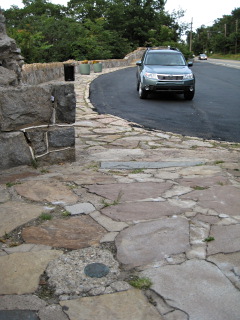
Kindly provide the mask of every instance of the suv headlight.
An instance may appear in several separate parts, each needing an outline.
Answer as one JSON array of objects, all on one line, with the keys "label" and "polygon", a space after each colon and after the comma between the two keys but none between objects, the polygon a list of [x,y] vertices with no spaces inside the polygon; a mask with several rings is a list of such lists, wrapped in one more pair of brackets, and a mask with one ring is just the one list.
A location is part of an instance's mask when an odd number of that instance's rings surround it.
[{"label": "suv headlight", "polygon": [[188,74],[184,74],[183,79],[189,79],[189,80],[194,78],[192,73]]},{"label": "suv headlight", "polygon": [[153,79],[158,80],[157,74],[155,73],[144,72],[146,73],[144,74],[145,76],[146,77],[150,79]]}]

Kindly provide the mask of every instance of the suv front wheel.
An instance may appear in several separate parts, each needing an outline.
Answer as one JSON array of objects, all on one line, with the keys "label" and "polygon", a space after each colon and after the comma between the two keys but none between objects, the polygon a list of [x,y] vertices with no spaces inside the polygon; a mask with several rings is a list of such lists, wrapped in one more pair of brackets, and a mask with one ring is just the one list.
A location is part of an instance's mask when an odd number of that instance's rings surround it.
[{"label": "suv front wheel", "polygon": [[147,91],[143,89],[141,83],[139,83],[139,87],[138,91],[140,99],[146,99],[148,95]]},{"label": "suv front wheel", "polygon": [[192,91],[188,90],[184,92],[184,96],[185,100],[192,100],[194,96],[195,92],[194,90]]}]

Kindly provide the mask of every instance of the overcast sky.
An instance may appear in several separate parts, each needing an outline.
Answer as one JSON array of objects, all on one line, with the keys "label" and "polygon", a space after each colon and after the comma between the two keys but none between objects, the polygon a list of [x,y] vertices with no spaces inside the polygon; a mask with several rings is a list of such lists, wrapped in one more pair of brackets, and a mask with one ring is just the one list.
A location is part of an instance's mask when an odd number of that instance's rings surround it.
[{"label": "overcast sky", "polygon": [[[194,30],[202,25],[209,26],[213,24],[216,19],[220,18],[224,15],[230,15],[232,11],[236,8],[240,7],[240,0],[225,0],[221,1],[217,0],[202,0],[198,1],[190,0],[167,0],[167,2],[164,9],[170,13],[174,10],[184,9],[186,15],[180,21],[190,23],[193,18],[193,30]],[[2,9],[9,9],[11,5],[15,5],[21,8],[23,6],[21,0],[0,0],[0,5]],[[66,5],[69,0],[51,0],[52,3]]]}]

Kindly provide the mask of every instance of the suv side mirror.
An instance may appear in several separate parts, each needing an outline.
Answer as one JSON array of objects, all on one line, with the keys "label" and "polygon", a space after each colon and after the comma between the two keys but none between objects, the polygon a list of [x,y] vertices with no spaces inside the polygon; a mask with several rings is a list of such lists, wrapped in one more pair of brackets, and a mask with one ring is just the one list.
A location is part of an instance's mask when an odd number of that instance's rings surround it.
[{"label": "suv side mirror", "polygon": [[142,64],[142,62],[141,61],[137,61],[136,64],[137,66],[141,66]]},{"label": "suv side mirror", "polygon": [[193,62],[191,61],[188,62],[188,67],[192,67],[193,66]]}]

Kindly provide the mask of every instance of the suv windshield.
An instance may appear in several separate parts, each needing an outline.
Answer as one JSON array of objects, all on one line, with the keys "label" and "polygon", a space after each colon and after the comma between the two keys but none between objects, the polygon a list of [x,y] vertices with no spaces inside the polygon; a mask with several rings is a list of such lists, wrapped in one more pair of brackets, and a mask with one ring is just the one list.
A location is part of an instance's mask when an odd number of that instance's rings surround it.
[{"label": "suv windshield", "polygon": [[186,64],[186,63],[182,55],[177,53],[173,53],[169,54],[170,53],[165,53],[155,52],[157,53],[152,52],[147,55],[145,62],[146,65],[153,65],[172,66],[185,66]]}]

